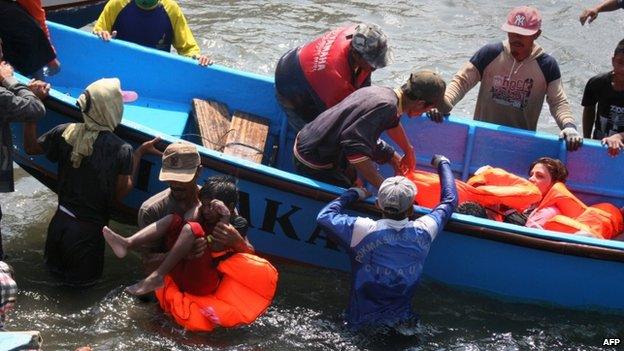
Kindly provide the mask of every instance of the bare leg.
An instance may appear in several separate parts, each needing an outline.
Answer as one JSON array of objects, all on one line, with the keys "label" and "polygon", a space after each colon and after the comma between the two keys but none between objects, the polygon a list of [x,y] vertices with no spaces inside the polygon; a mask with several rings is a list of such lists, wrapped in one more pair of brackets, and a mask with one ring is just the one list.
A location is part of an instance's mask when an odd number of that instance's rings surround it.
[{"label": "bare leg", "polygon": [[168,215],[157,221],[140,230],[131,236],[126,238],[116,233],[107,227],[104,227],[102,231],[105,239],[117,257],[122,258],[126,256],[128,250],[140,247],[143,245],[157,241],[165,236],[173,218],[173,215]]},{"label": "bare leg", "polygon": [[195,238],[189,226],[185,225],[172,249],[168,252],[166,257],[159,267],[146,278],[143,280],[127,288],[126,290],[133,295],[141,295],[146,294],[155,290],[162,286],[164,281],[164,276],[174,268],[176,264],[186,257],[191,252]]}]

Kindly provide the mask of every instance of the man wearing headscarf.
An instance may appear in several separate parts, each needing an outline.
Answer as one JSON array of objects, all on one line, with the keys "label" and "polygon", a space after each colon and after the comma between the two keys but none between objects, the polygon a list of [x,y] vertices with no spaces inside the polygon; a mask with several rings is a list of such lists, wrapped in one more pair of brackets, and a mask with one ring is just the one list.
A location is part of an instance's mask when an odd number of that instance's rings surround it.
[{"label": "man wearing headscarf", "polygon": [[24,133],[24,147],[28,154],[44,154],[51,161],[58,163],[58,179],[57,190],[59,206],[49,225],[44,256],[45,262],[51,272],[68,284],[78,286],[91,285],[101,276],[103,267],[104,241],[101,233],[103,227],[109,222],[111,205],[120,200],[132,189],[133,181],[141,156],[146,152],[159,153],[154,147],[155,139],[144,143],[133,153],[133,147],[114,134],[115,128],[120,124],[123,112],[123,100],[119,80],[115,78],[99,80],[89,85],[76,101],[85,122],[58,125],[38,138],[35,123],[27,124]]}]

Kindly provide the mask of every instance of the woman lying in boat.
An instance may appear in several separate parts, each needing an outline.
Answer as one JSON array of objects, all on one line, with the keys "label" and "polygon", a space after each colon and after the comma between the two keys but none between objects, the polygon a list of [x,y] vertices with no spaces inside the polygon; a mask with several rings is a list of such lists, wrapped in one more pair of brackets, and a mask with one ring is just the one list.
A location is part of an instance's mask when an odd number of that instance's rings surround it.
[{"label": "woman lying in boat", "polygon": [[[277,280],[277,271],[269,262],[251,254],[254,250],[244,238],[249,223],[242,216],[232,215],[238,202],[238,191],[232,177],[211,177],[200,191],[199,196],[202,205],[191,217],[199,217],[198,221],[184,221],[178,214],[169,215],[146,227],[128,238],[121,237],[106,226],[103,231],[105,239],[118,257],[124,258],[127,251],[164,238],[168,253],[161,265],[145,279],[127,289],[131,293],[137,295],[145,294],[157,289],[156,294],[162,308],[171,314],[179,324],[190,330],[210,331],[217,325],[228,327],[251,323],[269,306],[275,291]],[[210,244],[204,255],[196,259],[184,260],[191,251],[195,238],[208,234]]]},{"label": "woman lying in boat", "polygon": [[[514,224],[526,225],[526,227],[550,230],[606,239],[611,239],[620,233],[624,228],[624,223],[621,211],[611,204],[602,203],[591,206],[586,205],[568,190],[565,184],[568,174],[567,168],[561,161],[547,157],[542,157],[532,163],[529,169],[529,182],[539,189],[542,196],[539,202],[533,204],[522,211],[512,210],[507,210],[504,205],[498,208],[486,207],[489,218],[501,219]],[[479,170],[467,183],[475,187],[496,185],[498,179],[492,173],[503,171],[486,165]],[[507,176],[514,176],[508,172]]]}]

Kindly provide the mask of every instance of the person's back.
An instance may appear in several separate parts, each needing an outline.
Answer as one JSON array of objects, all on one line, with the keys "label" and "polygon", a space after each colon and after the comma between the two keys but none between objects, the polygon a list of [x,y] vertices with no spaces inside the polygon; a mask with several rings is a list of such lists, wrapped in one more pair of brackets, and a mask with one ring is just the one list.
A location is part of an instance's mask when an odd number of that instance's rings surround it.
[{"label": "person's back", "polygon": [[347,321],[352,328],[357,329],[370,326],[387,326],[392,327],[405,322],[415,321],[416,317],[411,308],[411,304],[431,243],[448,220],[457,205],[457,193],[453,176],[448,159],[442,156],[436,156],[432,162],[439,172],[441,180],[441,202],[428,214],[411,222],[408,218],[412,214],[414,197],[417,191],[416,186],[405,177],[388,177],[380,186],[376,204],[382,211],[384,218],[378,221],[361,217],[352,217],[342,213],[344,207],[358,199],[364,199],[367,195],[363,189],[352,187],[318,213],[317,223],[334,240],[347,250],[351,260],[352,280],[349,304],[347,311]]},{"label": "person's back", "polygon": [[41,136],[39,140],[46,151],[47,158],[54,162],[58,162],[59,173],[57,191],[59,198],[59,204],[74,213],[78,218],[102,224],[107,224],[109,217],[109,208],[113,200],[118,175],[131,174],[132,147],[110,131],[101,131],[93,144],[93,153],[83,158],[79,168],[72,167],[71,160],[72,146],[68,144],[62,136],[68,124],[58,126]]}]

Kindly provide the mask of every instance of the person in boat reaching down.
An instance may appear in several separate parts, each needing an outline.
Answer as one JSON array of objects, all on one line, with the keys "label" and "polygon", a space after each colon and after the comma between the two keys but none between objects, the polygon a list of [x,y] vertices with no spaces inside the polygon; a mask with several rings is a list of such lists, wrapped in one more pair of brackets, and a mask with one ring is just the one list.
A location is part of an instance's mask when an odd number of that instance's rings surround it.
[{"label": "person in boat reaching down", "polygon": [[584,9],[579,17],[582,26],[586,23],[592,23],[598,16],[599,12],[608,12],[616,10],[624,7],[624,0],[604,0],[599,4],[591,8]]},{"label": "person in boat reaching down", "polygon": [[561,130],[560,137],[564,139],[568,150],[577,150],[582,144],[583,138],[579,133],[562,85],[559,67],[556,60],[545,52],[535,41],[541,35],[541,14],[533,7],[521,6],[510,11],[501,29],[508,33],[508,40],[487,45],[478,50],[473,56],[456,74],[446,89],[445,98],[445,109],[429,112],[433,119],[441,122],[443,113],[448,113],[476,84],[481,82],[474,114],[474,120],[483,121],[532,131],[536,128],[545,97],[549,105],[551,114]]},{"label": "person in boat reaching down", "polygon": [[[190,210],[194,213],[185,217],[193,219],[187,221],[177,214],[170,214],[140,230],[128,238],[123,237],[106,227],[102,230],[104,238],[119,258],[125,257],[128,250],[139,248],[152,242],[159,242],[164,239],[168,252],[159,267],[143,280],[127,288],[128,292],[135,295],[141,295],[154,291],[163,285],[165,275],[170,273],[180,290],[196,295],[203,295],[211,293],[215,290],[219,282],[216,262],[226,257],[222,255],[231,252],[253,253],[254,249],[245,237],[248,225],[244,218],[235,214],[235,208],[238,202],[238,190],[232,177],[217,176],[209,178],[199,193],[200,206]],[[200,257],[193,259],[185,259],[191,253],[197,237],[204,235],[209,238],[209,245]]]},{"label": "person in boat reaching down", "polygon": [[378,25],[362,23],[338,28],[324,34],[306,45],[290,50],[281,57],[275,70],[275,83],[277,100],[285,112],[291,127],[297,132],[307,123],[313,120],[322,112],[338,103],[357,89],[371,85],[371,72],[384,67],[392,61],[392,55],[387,44],[387,37]]},{"label": "person in boat reaching down", "polygon": [[383,326],[391,328],[404,325],[411,325],[417,318],[411,308],[411,302],[432,242],[448,221],[457,205],[457,192],[449,161],[445,156],[435,155],[431,163],[438,171],[441,183],[441,201],[430,213],[412,221],[407,218],[412,215],[414,197],[417,192],[416,186],[407,178],[400,176],[385,179],[379,189],[376,204],[382,213],[382,219],[376,221],[369,218],[353,217],[344,213],[348,205],[356,201],[365,199],[369,194],[363,188],[350,188],[320,211],[317,217],[317,223],[326,233],[342,247],[346,249],[351,259],[352,281],[349,303],[347,310],[347,322],[351,328],[357,329]]},{"label": "person in boat reaching down", "polygon": [[[298,173],[307,175],[315,179],[339,186],[350,187],[355,184],[358,173],[375,188],[379,187],[384,179],[376,168],[375,163],[390,163],[398,175],[401,168],[413,169],[415,165],[414,150],[400,122],[400,118],[404,113],[410,118],[417,117],[443,101],[445,82],[437,73],[425,70],[413,72],[406,83],[399,88],[392,89],[386,87],[372,86],[359,89],[306,125],[296,136],[293,150],[295,167]],[[405,152],[402,157],[389,145],[379,138],[383,131]]]},{"label": "person in boat reaching down", "polygon": [[213,63],[207,55],[202,55],[196,41],[178,4],[173,0],[110,0],[106,4],[93,29],[93,33],[105,41],[109,41],[114,38],[169,52],[172,45],[179,55],[195,58],[202,67]]}]

